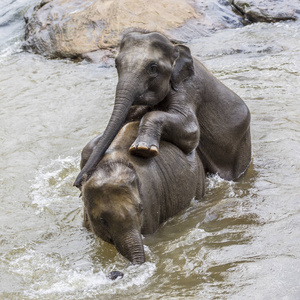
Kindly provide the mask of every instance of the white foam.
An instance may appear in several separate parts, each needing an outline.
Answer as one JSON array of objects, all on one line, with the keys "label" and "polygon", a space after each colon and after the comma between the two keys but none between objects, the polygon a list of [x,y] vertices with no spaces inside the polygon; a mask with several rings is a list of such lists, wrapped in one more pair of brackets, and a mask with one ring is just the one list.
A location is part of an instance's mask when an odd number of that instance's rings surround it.
[{"label": "white foam", "polygon": [[0,63],[2,58],[3,59],[14,54],[19,53],[23,51],[21,48],[21,41],[18,41],[14,43],[9,45],[8,43],[6,47],[1,50],[0,51]]},{"label": "white foam", "polygon": [[73,189],[73,181],[75,177],[75,170],[77,170],[79,164],[78,159],[70,156],[63,158],[59,157],[59,158],[50,161],[49,165],[41,167],[37,172],[36,178],[32,181],[31,190],[30,196],[32,200],[32,204],[36,205],[38,209],[37,214],[43,211],[45,207],[49,207],[53,203],[57,202],[61,202],[62,198],[73,197],[75,192],[78,192]]},{"label": "white foam", "polygon": [[110,280],[106,277],[105,273],[101,271],[94,273],[93,269],[87,271],[73,268],[65,261],[30,249],[23,255],[10,262],[11,272],[18,274],[28,282],[29,286],[28,290],[25,291],[25,295],[31,297],[53,294],[62,294],[73,293],[77,291],[88,291],[102,286],[106,284],[110,284]]},{"label": "white foam", "polygon": [[236,183],[237,182],[232,181],[228,181],[221,178],[218,174],[214,174],[207,177],[206,180],[207,184],[206,189],[207,192],[211,190],[215,190],[217,188],[221,188],[219,187],[225,188],[228,192],[228,197],[235,197],[236,195],[235,191],[234,190]]},{"label": "white foam", "polygon": [[108,279],[107,274],[111,271],[112,265],[109,270],[102,269],[95,271],[91,262],[90,269],[82,270],[71,265],[67,260],[57,256],[51,257],[51,255],[30,249],[26,249],[24,253],[18,253],[15,258],[11,257],[9,265],[10,272],[20,276],[26,281],[28,287],[24,292],[25,297],[41,299],[40,298],[53,295],[63,299],[63,295],[81,295],[77,298],[83,299],[103,294],[113,294],[121,290],[127,290],[134,286],[140,286],[145,284],[154,273],[156,269],[155,264],[148,262],[141,265],[131,265],[121,270],[124,274],[123,279],[118,279],[114,281]]}]

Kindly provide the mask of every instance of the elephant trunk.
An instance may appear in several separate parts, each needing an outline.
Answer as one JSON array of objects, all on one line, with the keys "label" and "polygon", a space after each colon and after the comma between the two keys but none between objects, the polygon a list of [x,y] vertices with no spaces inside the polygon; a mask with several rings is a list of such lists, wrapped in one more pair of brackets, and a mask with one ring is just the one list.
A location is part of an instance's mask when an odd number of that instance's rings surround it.
[{"label": "elephant trunk", "polygon": [[114,240],[115,245],[118,252],[130,261],[131,263],[136,264],[143,264],[145,261],[145,255],[141,235],[138,231],[134,231],[136,232],[131,232],[127,234],[122,235],[121,239]]},{"label": "elephant trunk", "polygon": [[114,108],[111,117],[105,130],[101,138],[98,143],[95,147],[92,153],[87,162],[75,180],[74,185],[79,188],[82,184],[83,178],[88,179],[95,169],[97,165],[104,155],[106,151],[119,131],[123,125],[128,113],[131,106],[136,97],[136,90],[133,83],[124,83],[126,82],[119,81],[117,88]]}]

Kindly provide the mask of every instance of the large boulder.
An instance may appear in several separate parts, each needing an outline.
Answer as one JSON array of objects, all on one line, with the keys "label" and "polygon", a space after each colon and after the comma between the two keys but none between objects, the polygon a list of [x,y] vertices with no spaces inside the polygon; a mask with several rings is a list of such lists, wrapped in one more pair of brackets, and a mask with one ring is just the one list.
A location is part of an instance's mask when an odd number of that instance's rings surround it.
[{"label": "large boulder", "polygon": [[230,0],[231,4],[247,19],[251,22],[274,22],[290,20],[295,20],[299,17],[300,11],[300,4],[299,0]]},{"label": "large boulder", "polygon": [[44,0],[25,15],[26,27],[24,49],[50,57],[68,57],[73,58],[84,57],[93,60],[100,57],[107,57],[107,55],[99,55],[96,51],[102,50],[109,54],[117,45],[122,34],[133,29],[140,29],[150,31],[158,31],[175,40],[184,41],[200,35],[206,35],[210,31],[231,26],[241,26],[241,17],[233,13],[230,4],[225,0],[212,0],[208,1],[202,0],[153,0],[149,1],[141,0]]},{"label": "large boulder", "polygon": [[[283,20],[296,20],[300,13],[299,0],[150,0],[42,0],[40,4],[29,11],[25,17],[26,25],[24,49],[53,58],[59,57],[64,58],[86,58],[92,61],[107,60],[115,55],[115,48],[118,44],[120,37],[125,33],[134,29],[150,31],[158,31],[170,38],[182,42],[187,42],[191,39],[203,35],[207,35],[216,30],[229,27],[237,27],[248,22],[273,22]],[[232,11],[233,6],[238,13]]]}]

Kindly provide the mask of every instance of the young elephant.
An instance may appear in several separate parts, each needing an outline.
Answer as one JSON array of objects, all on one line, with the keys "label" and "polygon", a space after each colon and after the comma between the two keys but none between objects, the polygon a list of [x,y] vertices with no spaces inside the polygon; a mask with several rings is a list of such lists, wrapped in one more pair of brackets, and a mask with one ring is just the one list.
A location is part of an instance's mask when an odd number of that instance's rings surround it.
[{"label": "young elephant", "polygon": [[[139,122],[132,122],[125,125],[118,134],[90,178],[82,184],[82,195],[84,203],[85,217],[85,225],[91,229],[96,235],[105,241],[114,244],[117,250],[133,264],[141,264],[145,262],[145,256],[141,234],[145,235],[154,233],[162,223],[188,206],[192,198],[201,199],[204,193],[204,185],[205,175],[201,161],[195,150],[187,155],[174,145],[161,140],[160,149],[160,155],[147,159],[130,155],[128,149],[137,136]],[[100,137],[100,135],[89,143],[82,151],[81,167],[83,167]]]},{"label": "young elephant", "polygon": [[250,114],[248,109],[243,100],[214,77],[201,63],[191,56],[189,48],[181,45],[174,45],[164,36],[158,33],[149,33],[133,32],[123,36],[116,62],[119,79],[116,91],[115,103],[112,115],[107,127],[84,168],[83,168],[75,181],[74,185],[80,187],[83,178],[91,174],[123,124],[132,105],[146,105],[153,110],[145,114],[141,121],[138,135],[130,147],[130,153],[147,157],[157,155],[159,151],[161,138],[174,144],[187,154],[192,151],[198,146],[203,164],[207,172],[217,173],[226,180],[234,180],[246,171],[251,159]]}]

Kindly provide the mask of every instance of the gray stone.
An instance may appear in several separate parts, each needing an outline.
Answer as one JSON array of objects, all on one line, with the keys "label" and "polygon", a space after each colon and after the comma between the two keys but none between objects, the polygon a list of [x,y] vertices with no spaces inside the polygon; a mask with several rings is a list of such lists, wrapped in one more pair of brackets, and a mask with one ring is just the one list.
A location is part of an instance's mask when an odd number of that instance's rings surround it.
[{"label": "gray stone", "polygon": [[208,34],[212,31],[223,28],[242,26],[242,18],[233,13],[227,0],[212,0],[208,2],[204,0],[153,0],[149,1],[139,0],[44,0],[25,16],[26,26],[24,49],[49,57],[74,58],[83,57],[91,61],[103,62],[105,64],[114,53],[113,49],[117,46],[121,36],[128,31],[135,29],[151,31],[158,31],[177,41],[185,42],[195,37]]},{"label": "gray stone", "polygon": [[300,4],[299,0],[230,0],[231,4],[246,18],[251,22],[274,22],[290,20],[294,20],[298,19],[300,11]]}]

